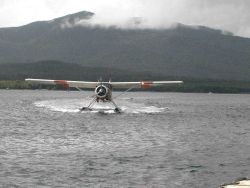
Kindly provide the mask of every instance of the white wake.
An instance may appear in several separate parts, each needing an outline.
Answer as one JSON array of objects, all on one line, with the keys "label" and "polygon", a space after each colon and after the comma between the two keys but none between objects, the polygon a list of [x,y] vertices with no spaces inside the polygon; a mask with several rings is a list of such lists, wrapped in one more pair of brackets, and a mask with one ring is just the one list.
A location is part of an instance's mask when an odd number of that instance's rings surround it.
[{"label": "white wake", "polygon": [[[91,111],[80,111],[80,108],[88,106],[90,100],[74,99],[57,99],[55,100],[50,100],[38,101],[34,103],[35,106],[41,108],[47,109],[53,111],[60,112],[77,113],[81,112],[82,113],[98,113],[100,112],[109,114],[110,113],[115,113],[113,109],[115,108],[109,103],[105,103],[99,102],[101,103],[96,103],[92,106],[93,110]],[[148,106],[144,104],[140,103],[137,103],[126,100],[120,99],[117,103],[117,104],[124,114],[125,113],[131,113],[135,114],[140,113],[161,113],[163,112],[168,108],[164,107]]]}]

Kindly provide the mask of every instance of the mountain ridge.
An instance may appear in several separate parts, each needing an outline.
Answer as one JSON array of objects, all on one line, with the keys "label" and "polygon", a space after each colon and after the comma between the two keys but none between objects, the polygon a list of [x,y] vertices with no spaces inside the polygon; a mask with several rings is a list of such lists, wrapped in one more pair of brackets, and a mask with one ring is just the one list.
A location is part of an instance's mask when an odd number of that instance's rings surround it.
[{"label": "mountain ridge", "polygon": [[[147,72],[168,76],[185,77],[193,77],[209,79],[232,80],[250,81],[250,39],[234,36],[230,33],[225,33],[219,30],[208,28],[203,26],[191,27],[179,24],[175,27],[167,29],[140,29],[136,28],[132,29],[124,29],[113,27],[109,27],[82,25],[75,25],[75,19],[89,20],[96,14],[84,11],[78,13],[65,16],[48,21],[36,22],[19,27],[11,28],[0,28],[0,64],[9,63],[28,63],[47,60],[56,60],[74,64],[78,64],[95,68],[118,68],[125,71],[132,72],[135,70],[142,73]],[[70,27],[62,27],[64,20],[69,20]]]}]

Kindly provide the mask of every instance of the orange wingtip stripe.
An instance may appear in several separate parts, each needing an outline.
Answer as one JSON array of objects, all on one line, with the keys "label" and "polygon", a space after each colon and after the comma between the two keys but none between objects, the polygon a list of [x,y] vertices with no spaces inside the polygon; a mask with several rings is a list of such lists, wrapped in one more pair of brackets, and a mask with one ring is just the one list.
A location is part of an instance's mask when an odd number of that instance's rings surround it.
[{"label": "orange wingtip stripe", "polygon": [[61,85],[65,88],[69,88],[69,83],[68,85],[67,81],[63,80],[56,80],[53,82],[59,85]]},{"label": "orange wingtip stripe", "polygon": [[141,83],[141,87],[147,89],[145,88],[150,88],[152,86],[153,82],[151,81],[142,81]]}]

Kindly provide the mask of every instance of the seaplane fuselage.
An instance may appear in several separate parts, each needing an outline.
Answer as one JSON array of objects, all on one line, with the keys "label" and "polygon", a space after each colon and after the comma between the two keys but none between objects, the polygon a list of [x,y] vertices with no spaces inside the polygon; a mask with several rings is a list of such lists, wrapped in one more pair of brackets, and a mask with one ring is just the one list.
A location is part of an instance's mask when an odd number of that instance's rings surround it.
[{"label": "seaplane fuselage", "polygon": [[107,102],[111,101],[112,97],[112,86],[110,84],[106,83],[105,84],[101,83],[102,84],[98,84],[95,89],[95,94],[96,100],[97,102],[101,101],[103,102]]}]

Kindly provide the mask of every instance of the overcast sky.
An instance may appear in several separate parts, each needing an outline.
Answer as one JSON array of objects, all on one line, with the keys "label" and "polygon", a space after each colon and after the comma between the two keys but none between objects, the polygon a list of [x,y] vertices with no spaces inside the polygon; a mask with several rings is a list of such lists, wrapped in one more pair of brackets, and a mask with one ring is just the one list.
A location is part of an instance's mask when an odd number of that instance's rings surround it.
[{"label": "overcast sky", "polygon": [[0,0],[0,27],[18,26],[39,20],[48,20],[71,13],[82,11],[84,10],[96,13],[96,22],[106,25],[123,25],[130,17],[142,17],[145,22],[145,26],[150,27],[168,27],[173,23],[177,22],[190,25],[202,25],[229,31],[233,32],[236,35],[250,37],[250,0]]}]

